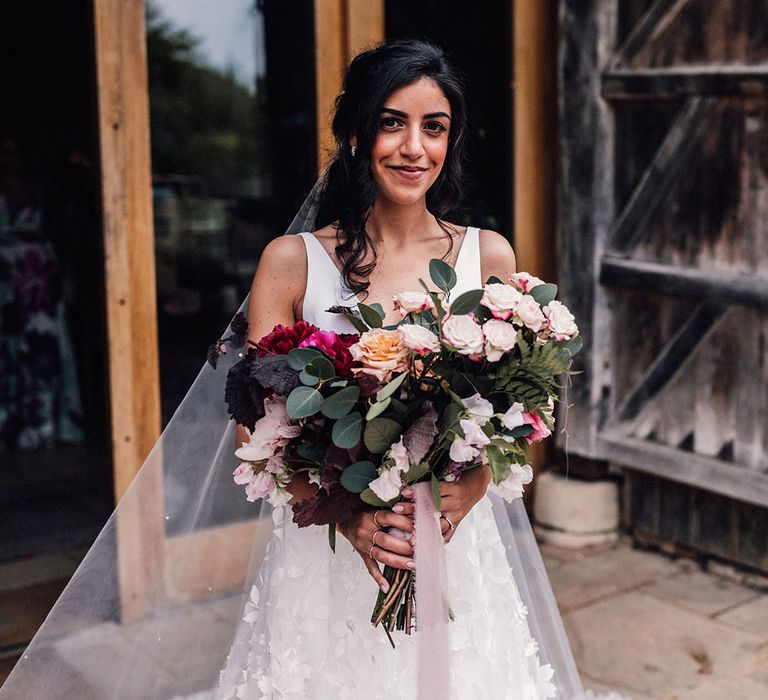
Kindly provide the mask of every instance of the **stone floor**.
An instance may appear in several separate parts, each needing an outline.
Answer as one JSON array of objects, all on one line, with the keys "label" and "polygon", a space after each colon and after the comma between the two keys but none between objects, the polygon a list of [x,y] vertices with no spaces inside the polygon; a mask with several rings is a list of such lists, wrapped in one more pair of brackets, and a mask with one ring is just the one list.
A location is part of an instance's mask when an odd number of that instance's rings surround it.
[{"label": "stone floor", "polygon": [[768,696],[768,593],[702,570],[697,563],[635,548],[626,538],[615,545],[570,550],[542,544],[542,553],[584,684],[594,690],[615,690],[636,700],[765,700]]},{"label": "stone floor", "polygon": [[[598,691],[615,690],[634,700],[763,700],[768,697],[768,593],[701,570],[697,563],[635,548],[626,538],[617,544],[570,550],[542,544],[542,552],[582,677],[588,687]],[[0,684],[6,678],[21,651],[76,566],[80,552],[0,565]],[[97,645],[103,649],[106,638],[118,643],[130,630],[105,627]],[[58,653],[82,658],[83,648],[95,640],[79,639],[71,649],[61,648]],[[195,619],[192,624],[221,624],[222,611],[210,606],[211,621]],[[202,649],[200,655],[188,661],[196,669],[211,661]]]}]

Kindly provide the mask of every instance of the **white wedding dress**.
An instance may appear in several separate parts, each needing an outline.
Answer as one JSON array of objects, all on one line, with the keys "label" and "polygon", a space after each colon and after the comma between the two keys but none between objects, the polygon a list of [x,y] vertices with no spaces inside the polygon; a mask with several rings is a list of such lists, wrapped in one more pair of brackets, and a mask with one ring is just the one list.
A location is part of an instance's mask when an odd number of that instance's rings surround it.
[{"label": "white wedding dress", "polygon": [[[307,700],[396,698],[400,700],[416,698],[416,636],[394,631],[395,650],[381,628],[374,628],[369,620],[378,589],[357,552],[343,536],[337,538],[335,555],[329,548],[326,527],[299,528],[292,520],[289,505],[273,509],[274,529],[243,614],[235,640],[219,680],[216,698]],[[540,659],[539,646],[528,625],[529,610],[522,601],[493,510],[490,492],[466,515],[446,549],[449,601],[456,619],[449,624],[451,699],[533,700],[567,696],[556,692],[555,668]],[[354,332],[346,318],[324,311],[332,305],[351,302],[340,273],[318,239],[310,233],[301,233],[308,256],[308,275],[303,317],[320,327],[341,332]],[[482,286],[478,228],[468,227],[455,267],[458,280],[454,294]]]}]

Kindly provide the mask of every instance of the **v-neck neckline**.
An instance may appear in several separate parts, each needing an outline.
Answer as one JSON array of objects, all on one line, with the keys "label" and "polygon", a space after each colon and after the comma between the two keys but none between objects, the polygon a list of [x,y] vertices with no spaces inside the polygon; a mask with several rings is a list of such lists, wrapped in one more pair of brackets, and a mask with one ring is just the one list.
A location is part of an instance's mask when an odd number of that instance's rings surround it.
[{"label": "v-neck neckline", "polygon": [[[358,295],[351,290],[346,283],[342,272],[338,267],[332,257],[318,237],[312,231],[307,232],[322,251],[326,260],[333,269],[338,277],[343,292],[346,292],[345,297],[350,297],[354,298],[354,305],[356,308],[359,303],[367,303],[360,299]],[[465,230],[453,268],[458,276],[459,264],[465,251],[465,247],[466,240],[470,232],[471,226],[466,226]]]}]

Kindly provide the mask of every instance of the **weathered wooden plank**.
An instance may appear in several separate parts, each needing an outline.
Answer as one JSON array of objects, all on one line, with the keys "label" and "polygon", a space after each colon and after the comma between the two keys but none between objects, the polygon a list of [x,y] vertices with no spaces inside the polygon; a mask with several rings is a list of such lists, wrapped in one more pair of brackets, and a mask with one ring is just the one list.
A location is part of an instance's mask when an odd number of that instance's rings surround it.
[{"label": "weathered wooden plank", "polygon": [[636,23],[622,44],[611,59],[610,65],[612,69],[630,65],[634,57],[644,46],[658,38],[678,16],[681,9],[689,0],[656,0]]},{"label": "weathered wooden plank", "polygon": [[650,261],[634,260],[612,255],[607,255],[602,258],[600,268],[600,280],[601,284],[644,290],[651,290],[671,295],[700,298],[711,297],[727,304],[742,304],[768,310],[768,280],[753,276],[738,275],[721,271],[714,272],[709,270],[655,263]]},{"label": "weathered wooden plank", "polygon": [[716,301],[704,301],[698,305],[660,351],[637,385],[627,395],[616,411],[617,421],[626,421],[634,419],[649,401],[658,394],[661,390],[680,369],[686,361],[707,338],[709,333],[723,315],[726,308],[723,303]]},{"label": "weathered wooden plank", "polygon": [[610,432],[604,430],[598,438],[601,458],[622,464],[663,478],[701,488],[763,507],[768,501],[768,474],[756,472],[721,460]]},{"label": "weathered wooden plank", "polygon": [[601,78],[601,95],[608,100],[630,99],[665,98],[686,95],[696,96],[709,95],[768,95],[768,72],[764,65],[754,66],[726,66],[705,65],[653,68],[613,68],[605,71]]},{"label": "weathered wooden plank", "polygon": [[[160,417],[153,226],[146,54],[143,0],[95,0],[94,5],[95,40],[105,267],[111,422],[115,493],[118,500],[127,490],[160,433]],[[118,551],[122,614],[124,621],[140,617],[156,603],[150,597],[161,588],[148,572],[161,572],[164,534],[162,472],[159,463],[147,468],[127,505],[118,511]]]},{"label": "weathered wooden plank", "polygon": [[687,101],[675,119],[667,134],[622,211],[617,218],[609,235],[608,249],[611,253],[626,254],[646,235],[649,222],[660,204],[668,194],[669,186],[688,169],[690,157],[698,148],[702,137],[708,129],[710,120],[715,111],[716,100],[696,97]]}]

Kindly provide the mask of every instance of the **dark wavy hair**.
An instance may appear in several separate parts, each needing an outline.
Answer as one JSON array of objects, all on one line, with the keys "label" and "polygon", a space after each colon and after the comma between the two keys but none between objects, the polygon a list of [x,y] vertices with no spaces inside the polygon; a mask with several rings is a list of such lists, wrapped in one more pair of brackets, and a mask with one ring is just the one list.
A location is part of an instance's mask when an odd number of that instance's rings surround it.
[{"label": "dark wavy hair", "polygon": [[[399,40],[384,43],[355,55],[346,71],[342,91],[336,98],[332,129],[336,142],[336,150],[326,171],[316,222],[318,229],[338,220],[335,253],[343,265],[342,274],[349,289],[356,294],[363,293],[367,296],[368,277],[376,265],[376,248],[364,228],[376,195],[376,184],[371,172],[370,152],[378,131],[381,109],[392,92],[426,77],[434,81],[441,89],[451,106],[452,111],[446,158],[439,176],[427,192],[426,205],[450,239],[449,254],[453,244],[453,232],[441,220],[449,213],[455,210],[462,201],[466,109],[463,80],[455,67],[450,64],[441,48],[424,40]],[[352,157],[349,142],[354,134],[357,139],[357,154]],[[373,261],[363,263],[370,249],[373,255]]]}]

